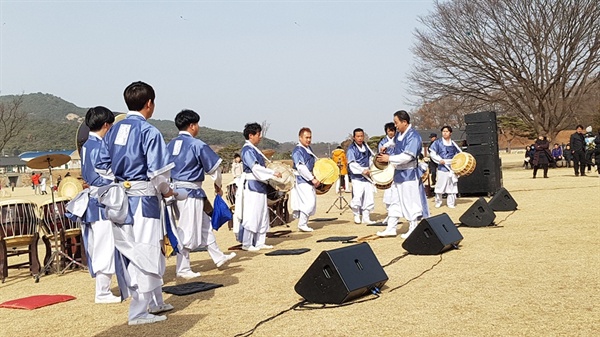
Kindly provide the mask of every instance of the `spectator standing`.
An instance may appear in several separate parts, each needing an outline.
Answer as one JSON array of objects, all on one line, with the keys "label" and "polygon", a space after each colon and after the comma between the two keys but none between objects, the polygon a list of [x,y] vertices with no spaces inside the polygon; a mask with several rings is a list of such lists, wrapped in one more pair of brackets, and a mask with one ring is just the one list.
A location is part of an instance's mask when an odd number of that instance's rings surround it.
[{"label": "spectator standing", "polygon": [[533,177],[535,180],[538,168],[542,167],[544,174],[544,178],[548,178],[547,174],[548,170],[549,163],[552,157],[549,151],[549,143],[545,136],[539,136],[535,143],[534,147],[535,149],[535,153],[533,159]]},{"label": "spectator standing", "polygon": [[32,181],[34,192],[36,195],[41,193],[40,188],[40,183],[41,173],[32,173]]},{"label": "spectator standing", "polygon": [[585,168],[586,164],[585,155],[585,149],[584,130],[582,125],[577,125],[575,133],[571,135],[570,140],[571,149],[571,153],[573,158],[573,164],[575,176],[579,176],[581,172],[581,176],[585,176]]},{"label": "spectator standing", "polygon": [[592,128],[593,127],[589,126],[586,128],[586,132],[584,136],[585,146],[585,160],[586,158],[587,171],[590,172],[593,165],[593,161],[594,155],[595,145],[594,141],[596,137],[595,136],[592,132]]},{"label": "spectator standing", "polygon": [[597,171],[600,175],[600,130],[594,140],[595,148],[594,150],[595,162],[597,169]]}]

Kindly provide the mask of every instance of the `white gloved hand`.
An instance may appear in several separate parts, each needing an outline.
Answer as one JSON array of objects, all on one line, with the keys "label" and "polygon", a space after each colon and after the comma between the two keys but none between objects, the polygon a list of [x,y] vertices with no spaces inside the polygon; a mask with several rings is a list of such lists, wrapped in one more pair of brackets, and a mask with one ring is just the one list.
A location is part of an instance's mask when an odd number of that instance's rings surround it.
[{"label": "white gloved hand", "polygon": [[188,195],[187,191],[185,189],[181,189],[181,188],[179,189],[175,189],[174,192],[174,196],[176,200],[183,200],[187,199]]}]

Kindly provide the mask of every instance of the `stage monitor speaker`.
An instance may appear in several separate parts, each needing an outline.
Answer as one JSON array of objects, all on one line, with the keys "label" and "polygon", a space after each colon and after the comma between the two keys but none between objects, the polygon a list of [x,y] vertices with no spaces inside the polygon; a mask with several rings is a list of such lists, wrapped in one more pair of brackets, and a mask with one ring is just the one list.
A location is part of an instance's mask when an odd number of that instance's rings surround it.
[{"label": "stage monitor speaker", "polygon": [[295,285],[295,291],[308,302],[326,304],[340,304],[370,293],[375,288],[381,289],[388,279],[388,277],[367,242],[350,246],[322,252]]},{"label": "stage monitor speaker", "polygon": [[508,191],[502,186],[495,194],[492,199],[488,203],[493,211],[511,211],[516,210],[518,205],[516,201],[512,197]]},{"label": "stage monitor speaker", "polygon": [[483,227],[492,225],[496,217],[495,213],[490,206],[483,197],[479,197],[477,201],[472,204],[467,210],[459,219],[461,223],[467,226],[472,227]]},{"label": "stage monitor speaker", "polygon": [[457,248],[463,237],[458,230],[453,222],[447,214],[443,213],[438,215],[423,219],[420,222],[410,235],[405,240],[402,245],[405,250],[411,254],[418,255],[436,255],[452,248]]}]

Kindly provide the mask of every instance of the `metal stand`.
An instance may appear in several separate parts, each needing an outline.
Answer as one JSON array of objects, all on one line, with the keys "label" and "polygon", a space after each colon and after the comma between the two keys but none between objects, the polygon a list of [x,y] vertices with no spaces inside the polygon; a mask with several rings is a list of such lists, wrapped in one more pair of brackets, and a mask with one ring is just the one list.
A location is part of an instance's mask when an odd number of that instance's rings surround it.
[{"label": "metal stand", "polygon": [[340,210],[340,215],[342,215],[345,210],[349,208],[349,204],[343,195],[344,191],[342,190],[342,186],[340,183],[340,185],[337,192],[338,196],[337,197],[326,212],[327,213],[329,213],[332,208],[335,207],[339,210]]},{"label": "metal stand", "polygon": [[[77,265],[85,270],[87,268],[82,264],[76,261],[67,254],[66,254],[60,249],[58,237],[59,233],[57,229],[57,225],[56,220],[59,215],[59,211],[56,205],[54,194],[54,191],[51,187],[51,195],[53,211],[52,222],[52,231],[54,239],[54,247],[50,257],[46,264],[38,274],[35,279],[35,283],[39,282],[39,278],[45,273],[50,272],[53,262],[55,262],[55,272],[58,274],[62,274],[73,264]],[[53,186],[52,170],[52,166],[48,158],[48,166],[50,177],[50,186]],[[61,257],[70,260],[61,271],[60,263],[61,265]],[[62,227],[61,231],[65,229]]]}]

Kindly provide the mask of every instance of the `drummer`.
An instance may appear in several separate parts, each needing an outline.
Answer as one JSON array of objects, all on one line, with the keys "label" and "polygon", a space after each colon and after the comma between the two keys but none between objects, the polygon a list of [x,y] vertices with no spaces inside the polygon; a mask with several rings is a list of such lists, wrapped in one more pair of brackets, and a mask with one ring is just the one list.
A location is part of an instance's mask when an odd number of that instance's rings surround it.
[{"label": "drummer", "polygon": [[442,138],[436,140],[430,145],[429,150],[430,157],[434,162],[438,164],[437,173],[437,181],[435,185],[435,207],[438,208],[442,206],[442,196],[445,192],[447,195],[447,206],[450,208],[455,208],[456,197],[458,192],[457,181],[458,183],[458,178],[452,170],[450,166],[451,160],[454,156],[462,151],[458,145],[451,139],[452,129],[450,126],[445,126],[441,128]]},{"label": "drummer", "polygon": [[317,158],[310,146],[312,138],[312,133],[309,127],[302,127],[299,132],[299,142],[292,152],[293,167],[296,171],[296,183],[291,192],[291,207],[293,211],[293,216],[298,219],[298,230],[304,232],[312,232],[314,229],[308,226],[308,220],[309,216],[314,215],[316,211],[316,193],[315,188],[319,186],[320,182],[315,177],[312,173]]},{"label": "drummer", "polygon": [[175,124],[179,131],[179,135],[168,143],[167,148],[175,165],[171,170],[171,178],[176,189],[185,189],[188,195],[187,199],[175,201],[179,214],[177,230],[179,241],[183,247],[177,254],[176,276],[188,279],[199,277],[201,273],[192,271],[190,264],[190,251],[200,247],[206,247],[211,258],[218,268],[222,267],[235,257],[235,253],[225,254],[219,249],[213,232],[209,215],[204,212],[205,203],[209,202],[206,194],[202,187],[205,175],[210,175],[214,182],[215,194],[221,194],[222,179],[220,166],[222,159],[204,142],[195,138],[198,134],[200,129],[199,125],[200,117],[194,110],[183,110],[176,115]]},{"label": "drummer", "polygon": [[396,229],[398,218],[403,217],[407,219],[409,223],[409,229],[407,233],[400,235],[405,239],[413,232],[421,218],[429,217],[429,210],[423,184],[421,177],[423,171],[418,164],[418,157],[422,149],[422,140],[418,132],[411,126],[409,114],[405,110],[401,110],[394,113],[394,122],[397,132],[395,138],[395,146],[392,152],[378,155],[377,160],[384,163],[387,162],[395,167],[394,182],[390,188],[392,192],[392,198],[390,206],[388,208],[388,220],[386,230],[377,232],[379,237],[393,237],[397,235]]},{"label": "drummer", "polygon": [[[394,139],[395,134],[396,130],[395,126],[393,122],[389,122],[384,125],[384,129],[385,135],[380,141],[378,145],[378,153],[392,153],[395,144]],[[383,201],[387,209],[391,203],[391,191],[389,188],[384,190]],[[383,221],[383,223],[387,223],[388,218],[386,217]]]},{"label": "drummer", "polygon": [[111,220],[104,219],[103,212],[103,207],[99,207],[97,199],[97,188],[110,184],[111,180],[101,177],[95,170],[94,165],[97,160],[102,144],[102,139],[111,127],[115,119],[113,112],[101,106],[87,110],[85,121],[90,130],[88,140],[83,144],[81,152],[81,170],[83,179],[89,186],[90,194],[87,209],[83,216],[82,222],[86,224],[82,228],[85,248],[89,261],[88,265],[90,273],[96,279],[96,286],[95,303],[121,303],[121,297],[113,295],[110,288],[112,275],[115,274],[115,246]]},{"label": "drummer", "polygon": [[271,249],[274,247],[266,244],[266,234],[270,227],[270,222],[267,204],[267,180],[276,177],[281,178],[282,174],[266,167],[265,161],[268,160],[257,147],[262,138],[262,128],[260,124],[256,123],[247,123],[244,128],[243,134],[246,141],[241,151],[242,160],[244,172],[241,179],[242,188],[238,188],[241,198],[236,197],[235,216],[241,219],[238,238],[242,243],[242,250],[257,252],[262,249]]},{"label": "drummer", "polygon": [[354,214],[354,221],[357,225],[361,223],[361,212],[362,214],[362,223],[367,224],[374,224],[375,222],[370,219],[370,214],[374,207],[374,189],[372,181],[370,179],[370,171],[369,169],[371,160],[374,156],[372,150],[364,142],[364,131],[360,128],[353,130],[353,138],[354,142],[347,148],[347,154],[348,168],[350,172],[350,176],[352,183],[352,198],[350,206]]}]

